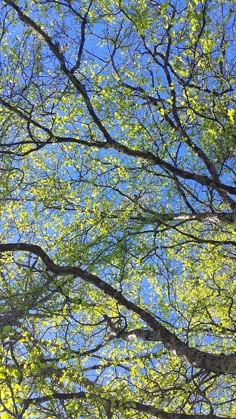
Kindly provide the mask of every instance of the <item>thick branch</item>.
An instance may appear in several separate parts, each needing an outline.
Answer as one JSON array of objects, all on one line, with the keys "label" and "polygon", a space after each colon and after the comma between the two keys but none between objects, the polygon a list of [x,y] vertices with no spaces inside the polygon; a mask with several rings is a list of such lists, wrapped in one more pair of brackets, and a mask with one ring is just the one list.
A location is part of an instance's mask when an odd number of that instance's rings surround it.
[{"label": "thick branch", "polygon": [[150,223],[157,222],[161,222],[165,223],[169,221],[185,221],[183,222],[192,221],[217,223],[226,223],[233,224],[236,220],[236,215],[233,213],[222,212],[218,213],[209,212],[195,213],[190,214],[185,212],[175,213],[170,213],[157,213],[156,214],[152,213],[152,215],[146,217],[141,215],[133,219],[142,220]]},{"label": "thick branch", "polygon": [[18,251],[29,252],[34,254],[41,258],[47,269],[53,273],[63,276],[64,275],[71,275],[75,277],[79,277],[102,291],[132,312],[137,314],[145,323],[155,331],[160,340],[167,349],[175,351],[178,356],[183,357],[195,367],[220,374],[236,374],[236,354],[234,353],[226,355],[224,354],[213,354],[201,351],[195,348],[190,347],[179,339],[176,335],[167,329],[150,314],[146,311],[126,298],[117,290],[94,274],[75,266],[62,266],[55,264],[47,254],[40,246],[32,244],[19,242],[19,243],[0,244],[0,253],[7,252]]},{"label": "thick branch", "polygon": [[155,417],[162,419],[228,419],[225,417],[213,415],[195,415],[179,413],[170,413],[152,406],[130,400],[131,401],[124,401],[124,402],[112,399],[108,399],[94,394],[90,395],[90,394],[83,391],[76,393],[54,393],[48,396],[37,397],[31,398],[25,401],[25,404],[27,407],[31,404],[43,403],[54,399],[63,400],[63,401],[75,399],[87,399],[85,400],[94,399],[98,399],[103,402],[105,406],[110,407],[117,409],[121,408],[130,409],[150,414]]}]

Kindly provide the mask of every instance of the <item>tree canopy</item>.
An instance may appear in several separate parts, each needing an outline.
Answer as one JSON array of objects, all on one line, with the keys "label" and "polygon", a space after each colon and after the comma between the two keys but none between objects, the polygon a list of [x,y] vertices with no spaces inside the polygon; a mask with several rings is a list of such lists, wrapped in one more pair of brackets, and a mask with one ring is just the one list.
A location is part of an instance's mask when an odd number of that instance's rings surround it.
[{"label": "tree canopy", "polygon": [[2,0],[0,17],[0,173],[1,212],[0,231],[0,418],[129,418],[133,417],[171,419],[236,418],[236,312],[235,308],[236,214],[236,6],[234,1],[214,0],[46,0]]}]

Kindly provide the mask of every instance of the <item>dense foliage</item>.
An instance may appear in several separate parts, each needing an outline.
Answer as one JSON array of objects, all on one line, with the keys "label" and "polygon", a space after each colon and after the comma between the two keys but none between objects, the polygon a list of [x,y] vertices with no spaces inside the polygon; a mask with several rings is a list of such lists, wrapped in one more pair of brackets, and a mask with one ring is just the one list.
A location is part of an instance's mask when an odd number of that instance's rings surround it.
[{"label": "dense foliage", "polygon": [[236,6],[234,1],[215,0],[47,0],[2,0],[0,16],[0,152],[1,192],[0,251],[0,409],[2,418],[132,418],[232,418],[236,418],[236,320],[235,306],[236,214],[236,78]]}]

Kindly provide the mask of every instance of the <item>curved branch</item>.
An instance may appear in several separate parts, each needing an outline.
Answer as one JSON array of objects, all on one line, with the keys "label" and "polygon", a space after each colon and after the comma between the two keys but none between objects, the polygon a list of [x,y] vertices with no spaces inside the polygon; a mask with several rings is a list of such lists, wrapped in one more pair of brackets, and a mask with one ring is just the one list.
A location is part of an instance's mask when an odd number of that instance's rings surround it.
[{"label": "curved branch", "polygon": [[180,413],[171,413],[147,404],[136,402],[131,400],[122,402],[122,401],[108,399],[95,394],[91,395],[86,392],[83,391],[75,393],[60,393],[56,392],[51,395],[47,396],[37,397],[27,399],[24,403],[27,408],[31,404],[43,403],[54,399],[66,401],[67,400],[80,399],[84,399],[88,400],[89,398],[97,400],[97,398],[104,403],[104,407],[110,408],[111,406],[116,409],[120,407],[124,409],[130,409],[150,414],[155,417],[162,419],[227,419],[226,417],[214,415],[201,415],[193,414],[195,415]]},{"label": "curved branch", "polygon": [[189,346],[166,328],[161,323],[157,321],[155,317],[128,299],[119,291],[95,275],[87,271],[75,266],[61,266],[55,263],[39,245],[19,242],[15,243],[0,244],[0,253],[18,251],[28,252],[36,255],[41,258],[48,270],[58,275],[71,275],[74,277],[79,277],[85,281],[93,285],[118,302],[118,303],[139,316],[146,324],[154,330],[158,339],[162,342],[166,349],[174,351],[179,357],[183,357],[195,367],[219,374],[231,374],[236,375],[236,354],[215,354],[204,352]]}]

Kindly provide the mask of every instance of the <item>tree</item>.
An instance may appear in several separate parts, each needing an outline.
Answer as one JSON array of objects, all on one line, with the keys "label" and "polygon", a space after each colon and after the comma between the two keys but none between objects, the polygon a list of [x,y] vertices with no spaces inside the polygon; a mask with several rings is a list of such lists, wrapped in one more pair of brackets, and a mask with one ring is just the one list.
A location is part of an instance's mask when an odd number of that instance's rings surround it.
[{"label": "tree", "polygon": [[235,163],[236,159],[235,32],[236,8],[234,2],[207,0],[139,0],[23,1],[3,0],[1,8],[1,80],[0,84],[1,156],[1,243],[0,332],[1,348],[0,385],[2,418],[127,418],[131,417],[179,419],[236,418],[235,284],[236,206]]}]

